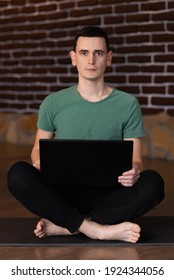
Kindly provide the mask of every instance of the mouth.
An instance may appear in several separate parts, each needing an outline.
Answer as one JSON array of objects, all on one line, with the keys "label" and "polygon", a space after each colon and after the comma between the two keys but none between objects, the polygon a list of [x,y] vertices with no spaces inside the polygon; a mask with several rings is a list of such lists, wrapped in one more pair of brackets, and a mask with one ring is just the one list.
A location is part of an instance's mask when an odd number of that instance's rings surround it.
[{"label": "mouth", "polygon": [[88,71],[94,71],[94,72],[98,70],[96,69],[90,68],[92,69],[85,69]]}]

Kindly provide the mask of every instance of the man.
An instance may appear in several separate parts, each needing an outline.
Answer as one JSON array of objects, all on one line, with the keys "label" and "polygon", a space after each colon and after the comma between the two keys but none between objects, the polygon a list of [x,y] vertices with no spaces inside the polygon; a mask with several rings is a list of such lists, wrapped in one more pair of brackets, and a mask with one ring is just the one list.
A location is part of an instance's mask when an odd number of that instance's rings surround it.
[{"label": "man", "polygon": [[[112,60],[112,53],[109,47],[109,38],[103,30],[94,26],[84,27],[76,36],[73,49],[70,53],[72,65],[76,67],[78,72],[78,84],[56,93],[51,94],[45,98],[40,107],[38,119],[38,128],[31,155],[32,165],[25,162],[18,162],[11,168],[8,174],[8,184],[10,192],[29,210],[42,218],[38,223],[34,232],[39,238],[52,235],[69,235],[82,233],[93,239],[108,240],[120,240],[134,243],[138,241],[141,229],[138,224],[131,222],[135,218],[139,217],[157,205],[164,197],[164,185],[163,180],[157,172],[152,170],[143,170],[141,150],[141,137],[144,135],[141,112],[137,99],[131,95],[117,90],[104,83],[104,75],[106,67],[110,65]],[[119,176],[114,187],[100,186],[92,188],[87,186],[50,186],[42,184],[40,177],[39,138],[80,139],[98,139],[133,140],[134,144],[132,169],[125,172]]]}]

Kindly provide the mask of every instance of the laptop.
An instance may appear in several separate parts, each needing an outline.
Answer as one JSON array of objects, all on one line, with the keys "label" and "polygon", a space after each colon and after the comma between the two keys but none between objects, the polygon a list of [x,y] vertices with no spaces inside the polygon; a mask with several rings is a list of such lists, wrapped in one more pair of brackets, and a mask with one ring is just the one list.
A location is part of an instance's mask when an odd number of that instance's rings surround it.
[{"label": "laptop", "polygon": [[54,184],[59,185],[68,184],[96,186],[100,186],[104,185],[113,186],[117,183],[117,177],[125,171],[132,169],[133,141],[99,140],[74,140],[40,139],[40,146],[41,178],[44,184]]}]

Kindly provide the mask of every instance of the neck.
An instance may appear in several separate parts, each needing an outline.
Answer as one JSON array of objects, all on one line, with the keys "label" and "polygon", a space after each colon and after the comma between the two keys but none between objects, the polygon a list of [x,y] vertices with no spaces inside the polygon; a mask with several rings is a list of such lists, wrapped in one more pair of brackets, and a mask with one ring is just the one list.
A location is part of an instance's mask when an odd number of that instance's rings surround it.
[{"label": "neck", "polygon": [[88,101],[95,102],[100,101],[105,98],[111,93],[112,89],[104,83],[99,83],[101,84],[95,83],[88,83],[82,84],[84,83],[78,83],[77,90],[81,97]]}]

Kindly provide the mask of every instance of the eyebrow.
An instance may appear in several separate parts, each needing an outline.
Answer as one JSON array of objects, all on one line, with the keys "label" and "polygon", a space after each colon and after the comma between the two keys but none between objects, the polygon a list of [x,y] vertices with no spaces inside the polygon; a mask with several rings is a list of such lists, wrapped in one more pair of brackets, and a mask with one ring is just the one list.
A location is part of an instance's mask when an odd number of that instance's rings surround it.
[{"label": "eyebrow", "polygon": [[[99,50],[94,50],[94,52],[100,52],[104,53],[106,52],[101,49],[97,49]],[[89,50],[84,49],[80,49],[82,50],[79,50],[79,52],[89,52]]]}]

